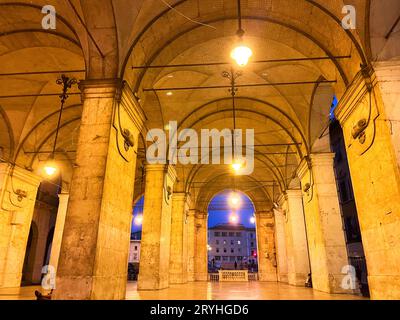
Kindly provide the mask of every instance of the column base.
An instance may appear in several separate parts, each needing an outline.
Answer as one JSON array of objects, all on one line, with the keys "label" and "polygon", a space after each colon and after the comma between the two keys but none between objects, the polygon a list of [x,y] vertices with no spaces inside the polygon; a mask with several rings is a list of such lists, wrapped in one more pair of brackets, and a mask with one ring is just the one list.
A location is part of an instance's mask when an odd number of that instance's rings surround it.
[{"label": "column base", "polygon": [[202,282],[208,281],[208,273],[195,273],[195,281],[204,281]]},{"label": "column base", "polygon": [[76,276],[72,277],[57,277],[56,282],[56,287],[53,298],[55,300],[125,300],[126,294],[126,277],[93,277],[89,276],[85,277]]},{"label": "column base", "polygon": [[278,282],[278,279],[276,274],[274,273],[258,273],[259,281],[266,282]]},{"label": "column base", "polygon": [[161,290],[169,288],[169,281],[161,281],[157,279],[153,278],[148,279],[144,279],[140,277],[140,272],[139,274],[138,282],[137,289],[137,290],[141,291],[152,290]]},{"label": "column base", "polygon": [[289,283],[288,276],[287,274],[281,274],[279,275],[278,276],[278,282],[283,283]]},{"label": "column base", "polygon": [[289,273],[288,276],[288,283],[291,285],[300,287],[304,287],[308,277],[308,274],[298,273]]},{"label": "column base", "polygon": [[356,290],[346,289],[342,288],[342,283],[343,279],[346,275],[341,274],[335,275],[331,274],[327,275],[317,275],[313,274],[312,277],[313,289],[331,294],[354,294]]},{"label": "column base", "polygon": [[188,282],[188,278],[187,275],[180,273],[170,273],[169,276],[169,283],[172,284],[184,284]]},{"label": "column base", "polygon": [[194,282],[195,281],[195,277],[194,273],[188,273],[188,282]]}]

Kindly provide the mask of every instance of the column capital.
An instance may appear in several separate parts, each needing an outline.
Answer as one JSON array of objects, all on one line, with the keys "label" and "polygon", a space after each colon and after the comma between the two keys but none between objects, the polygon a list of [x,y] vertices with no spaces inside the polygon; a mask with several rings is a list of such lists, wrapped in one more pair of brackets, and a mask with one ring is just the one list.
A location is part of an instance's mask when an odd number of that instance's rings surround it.
[{"label": "column capital", "polygon": [[200,219],[207,219],[208,217],[208,213],[200,212],[196,212],[195,217],[195,218]]},{"label": "column capital", "polygon": [[174,192],[173,197],[173,199],[176,199],[178,201],[185,201],[190,198],[189,197],[187,193],[181,192]]},{"label": "column capital", "polygon": [[255,213],[256,217],[257,217],[265,219],[270,219],[274,217],[273,211],[258,211]]},{"label": "column capital", "polygon": [[114,98],[120,95],[123,85],[122,79],[90,79],[88,80],[83,80],[79,82],[79,88],[82,93],[82,100],[93,99],[110,98]]},{"label": "column capital", "polygon": [[195,217],[197,214],[197,210],[195,209],[189,209],[188,213],[188,217]]},{"label": "column capital", "polygon": [[400,60],[392,60],[390,61],[383,61],[375,62],[373,65],[374,70],[376,74],[378,81],[400,82]]},{"label": "column capital", "polygon": [[39,187],[40,184],[43,179],[38,175],[31,171],[6,163],[0,163],[0,175],[5,175],[3,176],[11,175],[15,178],[16,178],[20,181],[29,185],[33,187]]},{"label": "column capital", "polygon": [[310,155],[311,163],[312,166],[324,166],[328,165],[333,166],[335,154],[333,153],[316,153]]},{"label": "column capital", "polygon": [[287,198],[287,199],[292,198],[302,198],[302,191],[299,189],[293,189],[291,190],[287,190],[285,191]]}]

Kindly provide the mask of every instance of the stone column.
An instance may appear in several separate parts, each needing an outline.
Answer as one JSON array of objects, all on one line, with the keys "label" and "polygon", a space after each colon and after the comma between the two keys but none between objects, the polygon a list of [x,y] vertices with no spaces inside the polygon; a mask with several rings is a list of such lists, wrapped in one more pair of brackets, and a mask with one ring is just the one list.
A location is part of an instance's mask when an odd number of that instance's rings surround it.
[{"label": "stone column", "polygon": [[279,282],[288,283],[288,271],[287,258],[286,247],[285,224],[285,216],[282,210],[274,210],[275,226],[275,235],[277,263],[277,274]]},{"label": "stone column", "polygon": [[[400,144],[399,140],[400,118],[399,100],[400,96],[400,60],[387,62],[380,62],[374,65],[376,76],[371,69],[371,79],[359,75],[353,80],[352,85],[341,99],[335,113],[342,126],[352,181],[368,271],[368,283],[372,299],[400,299],[400,239],[399,235],[400,225]],[[357,123],[364,119],[368,125],[358,136],[354,134],[354,129]]]},{"label": "stone column", "polygon": [[341,287],[344,274],[341,273],[343,268],[349,264],[338,197],[333,166],[334,154],[330,153],[323,153],[319,154],[312,154],[309,162],[303,161],[299,169],[298,173],[303,189],[303,199],[308,239],[308,244],[311,263],[312,280],[314,289],[329,293],[353,293]]},{"label": "stone column", "polygon": [[68,205],[60,253],[54,299],[77,299],[82,300],[93,299],[118,300],[125,299],[127,276],[127,264],[130,240],[133,192],[135,178],[136,156],[139,135],[144,121],[144,116],[130,89],[125,87],[117,80],[89,80],[81,83],[83,110],[74,171],[72,178]]},{"label": "stone column", "polygon": [[207,246],[208,242],[207,229],[208,228],[207,221],[208,217],[206,213],[198,213],[195,217],[195,237],[196,241],[195,250],[195,281],[208,281],[208,255]]},{"label": "stone column", "polygon": [[[61,246],[62,239],[65,223],[67,208],[69,197],[69,193],[62,193],[58,195],[59,199],[59,204],[57,214],[56,222],[52,244],[49,264],[53,269],[56,274],[57,272],[58,264]],[[53,270],[48,270],[51,272]]]},{"label": "stone column", "polygon": [[169,270],[170,284],[180,284],[188,282],[188,243],[187,228],[188,224],[189,202],[188,195],[185,193],[177,193],[173,194],[172,201],[171,224],[170,260]]},{"label": "stone column", "polygon": [[304,286],[310,271],[308,248],[305,224],[304,210],[303,209],[302,194],[301,190],[287,190],[285,196],[286,200],[285,217],[286,245],[287,243],[288,273],[288,281],[290,285],[300,286]]},{"label": "stone column", "polygon": [[189,210],[187,218],[187,252],[188,266],[187,264],[188,281],[195,281],[195,247],[196,241],[195,237],[196,233],[195,218],[196,214],[196,210]]},{"label": "stone column", "polygon": [[15,288],[20,286],[27,243],[36,200],[37,192],[41,179],[31,172],[2,162],[0,165],[0,287],[11,288]]},{"label": "stone column", "polygon": [[272,212],[257,212],[256,215],[257,240],[258,248],[258,257],[259,281],[270,281],[277,282],[277,263],[275,247],[274,230],[274,218]]},{"label": "stone column", "polygon": [[143,218],[141,250],[138,284],[138,290],[159,290],[169,287],[170,248],[171,224],[171,213],[173,198],[172,190],[176,179],[176,173],[174,167],[167,165],[150,165],[146,165],[145,192],[143,214]]}]

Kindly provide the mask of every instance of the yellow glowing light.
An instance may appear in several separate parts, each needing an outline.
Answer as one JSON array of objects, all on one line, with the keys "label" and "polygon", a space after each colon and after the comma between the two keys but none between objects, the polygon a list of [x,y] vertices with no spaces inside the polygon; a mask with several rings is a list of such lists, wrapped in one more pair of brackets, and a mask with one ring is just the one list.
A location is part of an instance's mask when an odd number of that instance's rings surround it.
[{"label": "yellow glowing light", "polygon": [[168,96],[172,96],[173,94],[174,93],[170,91],[165,94]]},{"label": "yellow glowing light", "polygon": [[229,202],[231,207],[234,208],[238,208],[240,205],[241,201],[240,196],[236,193],[232,193],[229,197]]},{"label": "yellow glowing light", "polygon": [[44,172],[45,170],[46,175],[51,176],[55,175],[58,170],[57,166],[53,160],[49,161],[48,161],[44,167]]},{"label": "yellow glowing light", "polygon": [[142,225],[143,221],[143,216],[141,215],[137,215],[134,220],[135,225],[138,226]]},{"label": "yellow glowing light", "polygon": [[240,163],[233,163],[232,166],[233,170],[236,172],[240,171],[242,167],[242,164]]},{"label": "yellow glowing light", "polygon": [[238,216],[235,214],[231,214],[229,218],[229,221],[234,224],[236,224],[239,220]]},{"label": "yellow glowing light", "polygon": [[248,64],[249,60],[253,54],[252,50],[248,47],[242,44],[233,49],[233,50],[231,53],[232,60],[233,58],[239,66],[242,67],[246,66]]}]

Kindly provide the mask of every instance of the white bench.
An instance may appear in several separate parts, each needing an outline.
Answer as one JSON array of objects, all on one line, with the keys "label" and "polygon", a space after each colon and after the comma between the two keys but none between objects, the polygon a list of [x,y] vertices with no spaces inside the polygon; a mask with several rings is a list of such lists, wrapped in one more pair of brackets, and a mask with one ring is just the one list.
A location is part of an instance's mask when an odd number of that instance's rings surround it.
[{"label": "white bench", "polygon": [[248,282],[249,280],[248,271],[246,270],[220,270],[219,273],[219,281],[222,282]]}]

